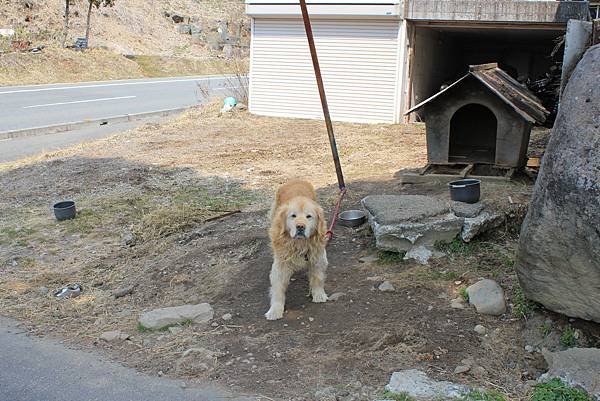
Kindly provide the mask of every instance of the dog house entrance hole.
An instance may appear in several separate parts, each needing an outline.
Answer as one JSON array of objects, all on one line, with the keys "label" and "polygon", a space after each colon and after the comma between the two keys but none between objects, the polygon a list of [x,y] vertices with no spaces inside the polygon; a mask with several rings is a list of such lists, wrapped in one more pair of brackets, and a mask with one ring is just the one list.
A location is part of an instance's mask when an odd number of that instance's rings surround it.
[{"label": "dog house entrance hole", "polygon": [[449,162],[477,163],[487,163],[491,164],[495,163],[497,127],[497,120],[493,112],[488,108],[479,104],[468,104],[457,110],[451,119],[450,126],[450,131]]}]

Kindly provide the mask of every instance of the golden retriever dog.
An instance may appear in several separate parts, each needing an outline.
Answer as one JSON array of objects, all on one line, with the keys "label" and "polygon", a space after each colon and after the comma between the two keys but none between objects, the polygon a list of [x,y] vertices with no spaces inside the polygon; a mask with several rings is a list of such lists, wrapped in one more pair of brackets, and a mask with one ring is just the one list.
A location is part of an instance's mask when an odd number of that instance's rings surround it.
[{"label": "golden retriever dog", "polygon": [[274,257],[272,268],[270,274],[270,308],[264,316],[269,320],[276,320],[283,317],[285,302],[285,294],[291,277],[294,272],[306,268],[308,272],[309,284],[313,302],[322,303],[328,300],[324,287],[326,271],[328,264],[326,253],[326,224],[323,211],[316,201],[316,194],[312,185],[308,182],[300,180],[293,180],[281,186],[278,190],[271,211],[271,226],[269,231]]}]

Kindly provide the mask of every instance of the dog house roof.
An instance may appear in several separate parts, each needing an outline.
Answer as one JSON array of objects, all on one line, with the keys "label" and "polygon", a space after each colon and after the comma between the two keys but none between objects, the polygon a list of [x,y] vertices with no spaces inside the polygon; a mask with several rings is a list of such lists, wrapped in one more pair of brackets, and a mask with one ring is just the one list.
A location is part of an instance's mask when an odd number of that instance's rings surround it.
[{"label": "dog house roof", "polygon": [[549,113],[543,106],[538,98],[524,86],[515,80],[504,71],[499,68],[497,63],[489,63],[491,64],[474,65],[470,66],[469,71],[466,75],[444,89],[410,109],[404,114],[408,114],[419,109],[459,84],[464,80],[470,77],[474,77],[493,92],[523,118],[532,123],[543,123]]}]

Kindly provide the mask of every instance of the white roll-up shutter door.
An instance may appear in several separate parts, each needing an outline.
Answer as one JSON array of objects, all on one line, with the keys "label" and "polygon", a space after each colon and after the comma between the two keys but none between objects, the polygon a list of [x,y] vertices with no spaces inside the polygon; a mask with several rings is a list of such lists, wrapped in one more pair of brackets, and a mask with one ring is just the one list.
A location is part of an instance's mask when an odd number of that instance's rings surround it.
[{"label": "white roll-up shutter door", "polygon": [[[398,117],[396,90],[398,83],[398,21],[388,20],[334,20],[314,19],[312,22],[316,45],[332,119],[338,121],[382,123],[393,123]],[[323,118],[319,97],[302,19],[277,19],[255,18],[253,27],[250,80],[250,112],[261,115],[306,118]]]}]

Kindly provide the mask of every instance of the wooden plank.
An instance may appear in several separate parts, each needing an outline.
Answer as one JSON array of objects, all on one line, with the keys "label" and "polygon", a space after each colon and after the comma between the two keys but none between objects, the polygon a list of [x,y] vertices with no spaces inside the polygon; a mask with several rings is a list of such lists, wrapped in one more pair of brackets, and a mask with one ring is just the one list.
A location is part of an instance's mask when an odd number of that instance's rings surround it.
[{"label": "wooden plank", "polygon": [[473,65],[469,65],[469,71],[481,71],[496,68],[498,68],[498,63],[486,63],[488,64]]},{"label": "wooden plank", "polygon": [[[448,174],[427,174],[422,176],[417,173],[403,173],[400,178],[401,184],[412,184],[435,183],[446,184],[452,181],[457,180],[462,178],[457,174],[452,175]],[[476,179],[480,180],[484,182],[510,182],[510,179],[504,176],[471,176],[470,178]]]},{"label": "wooden plank", "polygon": [[599,44],[600,44],[600,19],[596,19],[594,20],[593,21],[592,40],[592,46]]},{"label": "wooden plank", "polygon": [[420,170],[419,175],[423,175],[427,173],[431,168],[432,166],[431,164],[427,164],[425,167]]},{"label": "wooden plank", "polygon": [[463,178],[465,178],[470,172],[474,167],[474,164],[469,164],[460,172],[460,176]]}]

